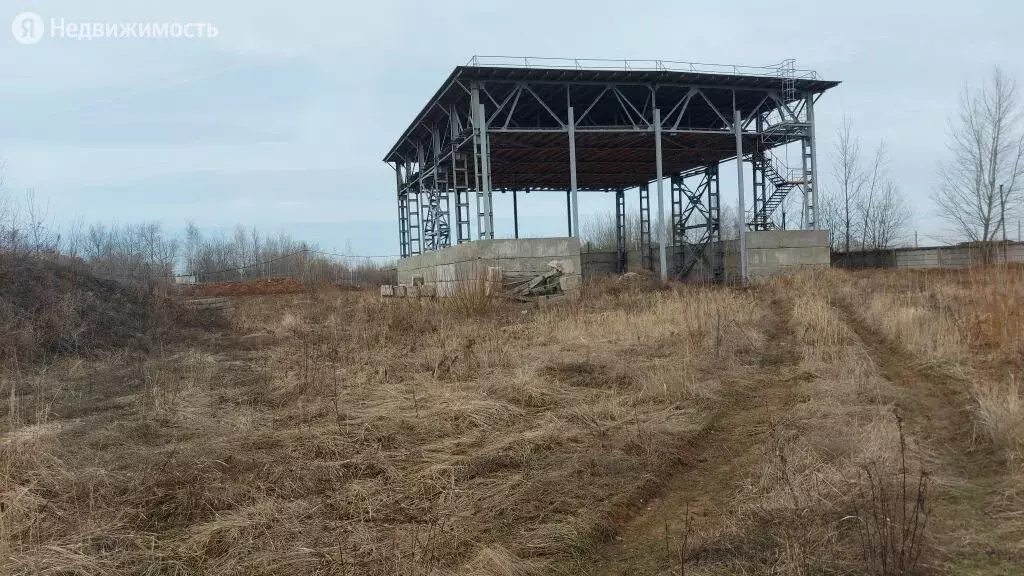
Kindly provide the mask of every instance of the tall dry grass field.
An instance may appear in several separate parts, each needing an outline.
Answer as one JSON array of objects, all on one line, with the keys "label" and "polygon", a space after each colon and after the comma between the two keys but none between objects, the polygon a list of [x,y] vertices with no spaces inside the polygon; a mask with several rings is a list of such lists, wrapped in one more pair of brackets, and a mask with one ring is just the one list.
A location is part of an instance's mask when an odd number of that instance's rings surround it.
[{"label": "tall dry grass field", "polygon": [[[662,289],[612,282],[589,285],[582,299],[543,309],[497,302],[382,300],[368,291],[237,297],[227,324],[210,324],[179,337],[85,355],[70,352],[31,365],[5,366],[0,384],[4,418],[0,449],[0,572],[82,574],[464,574],[468,575],[589,574],[842,574],[985,573],[1012,565],[1021,558],[1019,469],[1020,433],[1018,311],[1020,272],[985,270],[963,275],[815,272],[741,288],[672,286]],[[981,482],[967,472],[984,470]]]}]

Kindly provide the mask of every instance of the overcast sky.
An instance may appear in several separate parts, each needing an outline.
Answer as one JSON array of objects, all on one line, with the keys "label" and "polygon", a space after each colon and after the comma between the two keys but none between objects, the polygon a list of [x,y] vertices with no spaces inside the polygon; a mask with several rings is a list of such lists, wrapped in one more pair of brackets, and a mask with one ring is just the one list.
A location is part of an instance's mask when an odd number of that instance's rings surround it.
[{"label": "overcast sky", "polygon": [[[45,36],[35,45],[21,45],[6,31],[0,44],[0,154],[8,165],[7,188],[15,196],[32,186],[54,223],[159,221],[177,230],[190,218],[206,229],[228,228],[240,223],[316,241],[325,248],[360,254],[396,254],[397,249],[393,172],[380,158],[453,68],[475,54],[654,59],[765,65],[787,58],[844,84],[821,99],[816,110],[822,185],[831,185],[832,146],[843,115],[849,115],[866,150],[884,138],[890,151],[893,176],[911,202],[922,240],[943,236],[928,197],[943,156],[947,119],[965,82],[979,82],[998,64],[1013,78],[1024,79],[1024,4],[1007,0],[810,2],[562,2],[523,0],[512,2],[388,2],[263,1],[5,0],[8,23],[25,10],[67,22],[202,22],[217,26],[217,38],[72,40]],[[533,196],[520,203],[525,233],[564,235],[564,198]],[[613,197],[599,193],[581,200],[582,216],[613,210]],[[723,176],[723,194],[734,195],[734,177]],[[498,232],[510,233],[508,221],[498,218]]]}]

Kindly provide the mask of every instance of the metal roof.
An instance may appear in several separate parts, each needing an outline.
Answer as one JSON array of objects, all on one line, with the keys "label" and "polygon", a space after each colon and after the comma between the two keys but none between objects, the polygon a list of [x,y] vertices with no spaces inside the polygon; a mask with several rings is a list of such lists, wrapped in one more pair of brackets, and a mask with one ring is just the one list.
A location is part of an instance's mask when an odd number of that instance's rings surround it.
[{"label": "metal roof", "polygon": [[[469,64],[455,68],[384,157],[384,162],[402,162],[416,157],[416,142],[428,137],[430,126],[444,126],[452,106],[468,106],[470,84],[477,83],[493,88],[492,98],[501,99],[500,90],[511,91],[517,83],[530,83],[540,100],[546,100],[549,111],[562,116],[568,106],[566,87],[571,86],[575,106],[595,99],[611,83],[637,95],[655,93],[658,103],[671,101],[690,88],[700,88],[705,100],[688,107],[681,126],[692,130],[663,130],[665,173],[677,172],[735,157],[734,136],[726,133],[697,133],[693,128],[720,123],[717,109],[731,110],[733,106],[747,114],[776,107],[764,97],[768,90],[780,91],[783,80],[789,82],[794,94],[819,93],[837,86],[840,82],[822,80],[816,73],[785,68],[787,63],[773,67],[741,67],[652,60],[629,60],[621,61],[531,58],[474,57]],[[649,131],[624,132],[614,128],[621,107],[601,104],[588,111],[587,122],[576,130],[577,168],[580,189],[605,189],[634,186],[653,178],[653,134]],[[490,128],[492,188],[564,188],[567,184],[567,151],[565,131],[551,126],[502,131],[500,125]],[[525,107],[534,106],[539,117],[546,115],[538,103],[524,100],[519,105],[524,114],[530,113]],[[745,135],[745,147],[754,145],[755,137]]]}]

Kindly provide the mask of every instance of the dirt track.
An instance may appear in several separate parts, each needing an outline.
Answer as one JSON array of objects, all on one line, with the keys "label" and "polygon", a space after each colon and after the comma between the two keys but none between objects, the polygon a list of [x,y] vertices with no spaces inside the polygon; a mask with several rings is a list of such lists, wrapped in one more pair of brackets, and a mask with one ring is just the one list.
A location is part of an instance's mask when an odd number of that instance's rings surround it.
[{"label": "dirt track", "polygon": [[[802,376],[795,368],[800,357],[790,326],[791,301],[767,287],[760,287],[757,294],[768,303],[768,322],[769,346],[761,350],[758,362],[761,376],[749,382],[736,382],[722,402],[723,407],[696,439],[692,447],[694,464],[682,470],[655,499],[640,506],[635,517],[628,521],[621,533],[581,571],[587,574],[615,575],[636,574],[661,574],[679,563],[679,537],[694,524],[700,523],[700,532],[715,533],[720,528],[712,524],[722,522],[730,505],[729,498],[761,456],[762,448],[770,443],[779,418],[784,416],[796,401],[794,386]],[[683,555],[686,563],[699,561],[704,543],[691,536]]]},{"label": "dirt track", "polygon": [[[761,378],[734,388],[703,433],[694,440],[692,465],[686,468],[654,499],[637,508],[635,516],[625,522],[619,534],[582,567],[581,573],[605,575],[646,574],[679,574],[703,566],[707,545],[713,554],[716,543],[701,541],[701,534],[719,534],[729,520],[734,495],[764,467],[765,447],[771,446],[779,427],[801,427],[790,421],[790,412],[798,401],[797,385],[809,376],[798,369],[799,353],[789,320],[793,302],[763,286],[757,292],[769,305],[771,323],[769,347],[761,353]],[[925,365],[911,353],[890,342],[860,318],[851,304],[833,301],[834,311],[856,336],[856,347],[864,349],[880,376],[905,392],[895,408],[906,421],[907,432],[922,448],[924,464],[934,479],[932,512],[934,556],[924,569],[929,573],[1020,574],[1024,561],[1019,548],[1024,536],[1001,526],[1000,518],[1021,514],[1013,503],[1020,488],[1008,487],[998,457],[975,440],[968,383]],[[1000,534],[1000,538],[978,541],[978,535]]]},{"label": "dirt track", "polygon": [[[1024,574],[1024,555],[1021,550],[1024,534],[1004,528],[999,517],[1020,516],[1018,488],[1005,486],[1004,465],[998,456],[981,441],[975,441],[976,431],[969,408],[975,404],[968,393],[970,383],[937,368],[930,368],[913,354],[885,337],[862,320],[851,303],[840,300],[835,304],[844,320],[856,333],[884,378],[908,392],[906,399],[898,408],[905,419],[911,435],[916,436],[925,448],[926,467],[936,475],[939,484],[933,509],[934,520],[953,537],[936,543],[956,574]],[[978,533],[987,535],[982,541],[977,538]]]}]

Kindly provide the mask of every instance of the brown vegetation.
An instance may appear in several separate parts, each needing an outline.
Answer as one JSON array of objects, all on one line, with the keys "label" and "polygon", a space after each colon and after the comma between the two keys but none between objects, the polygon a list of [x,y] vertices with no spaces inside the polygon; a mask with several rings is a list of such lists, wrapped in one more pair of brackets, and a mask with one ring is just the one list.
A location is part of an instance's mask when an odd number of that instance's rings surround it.
[{"label": "brown vegetation", "polygon": [[118,348],[131,348],[142,352],[151,348],[156,340],[168,337],[175,318],[184,314],[184,310],[160,287],[140,284],[130,286],[96,276],[88,268],[77,263],[0,252],[0,363],[8,367],[21,363],[27,365],[65,355],[91,356]]},{"label": "brown vegetation", "polygon": [[655,291],[640,283],[587,286],[581,299],[542,310],[477,301],[382,300],[370,292],[319,291],[236,299],[229,326],[212,326],[187,340],[159,338],[145,355],[126,342],[103,357],[83,357],[74,351],[2,374],[5,432],[0,441],[0,569],[13,573],[336,574],[828,574],[1009,573],[1024,560],[1021,477],[1021,399],[1013,376],[1020,369],[1020,315],[1011,309],[1022,285],[1019,271],[1000,269],[960,274],[818,272],[742,288],[676,286]]},{"label": "brown vegetation", "polygon": [[295,294],[305,292],[305,287],[300,281],[285,277],[273,277],[262,279],[257,279],[246,281],[237,281],[215,282],[180,286],[182,293],[191,296],[214,297],[263,295],[282,294]]}]

